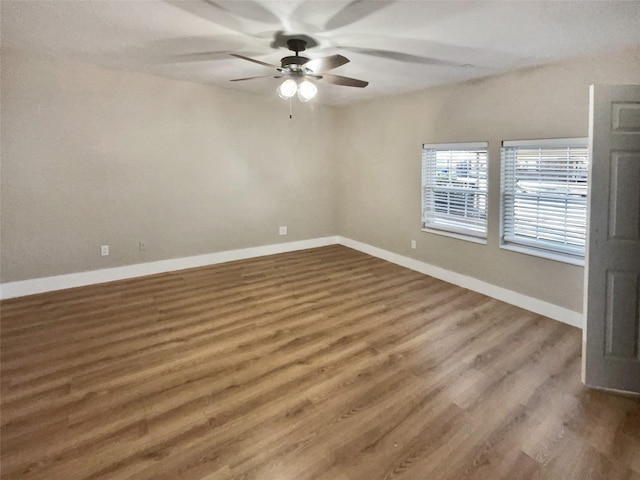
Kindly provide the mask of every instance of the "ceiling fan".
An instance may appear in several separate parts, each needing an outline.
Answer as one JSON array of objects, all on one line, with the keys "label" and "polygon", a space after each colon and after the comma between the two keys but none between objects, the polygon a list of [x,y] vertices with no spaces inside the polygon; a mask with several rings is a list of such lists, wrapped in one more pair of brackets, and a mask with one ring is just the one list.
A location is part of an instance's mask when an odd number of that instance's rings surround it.
[{"label": "ceiling fan", "polygon": [[277,90],[278,94],[283,98],[291,98],[297,93],[300,100],[306,102],[315,96],[318,88],[310,80],[322,80],[335,85],[349,86],[363,88],[369,85],[367,81],[326,73],[327,71],[348,63],[350,60],[343,56],[338,54],[316,59],[311,59],[299,55],[300,52],[305,51],[308,43],[304,38],[289,38],[286,43],[288,48],[296,55],[282,57],[280,66],[268,63],[238,54],[231,54],[232,56],[268,67],[276,69],[278,73],[274,74],[234,79],[230,81],[242,81],[270,77],[279,78],[288,77]]}]

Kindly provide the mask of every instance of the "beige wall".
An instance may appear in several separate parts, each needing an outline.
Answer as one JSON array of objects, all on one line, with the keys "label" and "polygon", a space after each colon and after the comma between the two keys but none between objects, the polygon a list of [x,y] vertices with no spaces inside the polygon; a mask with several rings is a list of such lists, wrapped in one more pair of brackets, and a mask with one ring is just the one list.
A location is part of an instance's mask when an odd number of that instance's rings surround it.
[{"label": "beige wall", "polygon": [[[591,83],[640,83],[640,50],[595,59],[582,60],[377,100],[339,109],[336,145],[341,157],[338,230],[342,235],[537,298],[576,311],[582,311],[583,268],[499,249],[500,141],[505,140],[588,136],[588,88]],[[489,176],[489,228],[487,245],[481,245],[421,231],[421,147],[422,143],[461,142],[488,141],[490,159]],[[417,250],[410,250],[410,239],[417,239]]]},{"label": "beige wall", "polygon": [[[60,63],[13,52],[2,52],[1,114],[1,282],[6,282],[325,236],[335,234],[335,157],[331,151],[333,110],[312,104],[295,104],[295,120],[289,120],[287,103],[275,96],[265,97],[153,77],[115,71],[74,63]],[[100,244],[110,244],[111,255],[100,257]],[[285,237],[278,236],[278,225],[287,225],[290,233]],[[146,252],[138,251],[139,240],[147,243]]]},{"label": "beige wall", "polygon": [[[6,282],[339,234],[577,311],[582,310],[583,268],[499,249],[499,164],[501,140],[587,136],[589,83],[640,83],[640,50],[605,57],[572,62],[333,109],[296,103],[296,119],[289,121],[286,103],[275,96],[254,95],[72,63],[60,63],[14,53],[2,56],[1,279]],[[420,165],[421,143],[490,141],[489,243],[481,245],[420,231]],[[99,256],[100,243],[111,245],[110,257]],[[278,237],[277,226],[287,224],[290,235]],[[145,253],[138,250],[139,240],[148,243]],[[418,240],[418,250],[410,250],[410,239]]]}]

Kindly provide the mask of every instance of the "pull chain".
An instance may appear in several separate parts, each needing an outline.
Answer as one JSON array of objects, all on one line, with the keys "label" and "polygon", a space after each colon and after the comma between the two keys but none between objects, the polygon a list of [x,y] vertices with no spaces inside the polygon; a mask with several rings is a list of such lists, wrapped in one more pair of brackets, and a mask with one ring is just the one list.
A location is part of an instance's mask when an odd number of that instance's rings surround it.
[{"label": "pull chain", "polygon": [[291,120],[293,118],[292,113],[292,98],[289,98],[289,105],[290,109],[289,116]]}]

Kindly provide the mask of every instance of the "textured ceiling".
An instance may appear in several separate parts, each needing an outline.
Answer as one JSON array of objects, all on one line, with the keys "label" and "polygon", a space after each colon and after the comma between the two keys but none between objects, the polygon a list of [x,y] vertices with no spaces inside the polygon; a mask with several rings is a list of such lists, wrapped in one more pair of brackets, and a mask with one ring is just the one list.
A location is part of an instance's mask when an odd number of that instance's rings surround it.
[{"label": "textured ceiling", "polygon": [[569,1],[533,2],[346,0],[278,0],[274,1],[210,0],[17,1],[1,0],[2,47],[31,50],[42,54],[171,78],[273,95],[279,81],[270,77],[253,81],[229,82],[234,78],[272,74],[269,68],[232,57],[231,53],[246,55],[272,64],[290,53],[283,46],[288,35],[303,34],[316,45],[305,52],[310,59],[340,53],[352,61],[330,72],[371,82],[363,89],[320,83],[317,101],[327,104],[342,104],[380,96],[401,93],[577,57],[599,54],[640,46],[640,1]]}]

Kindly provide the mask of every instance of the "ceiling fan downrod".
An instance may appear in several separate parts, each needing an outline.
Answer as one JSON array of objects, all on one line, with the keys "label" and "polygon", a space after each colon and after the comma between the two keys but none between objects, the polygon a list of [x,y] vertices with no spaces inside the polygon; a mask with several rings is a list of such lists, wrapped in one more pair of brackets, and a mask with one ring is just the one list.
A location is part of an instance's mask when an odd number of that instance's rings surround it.
[{"label": "ceiling fan downrod", "polygon": [[296,56],[298,56],[299,52],[307,50],[306,49],[306,41],[301,39],[292,38],[287,40],[287,45],[289,49],[290,50],[295,52]]},{"label": "ceiling fan downrod", "polygon": [[296,38],[292,38],[287,41],[287,47],[296,54],[293,56],[289,56],[282,58],[281,63],[282,68],[289,68],[293,72],[298,72],[302,70],[303,65],[307,63],[310,59],[300,56],[299,53],[306,50],[306,41]]}]

